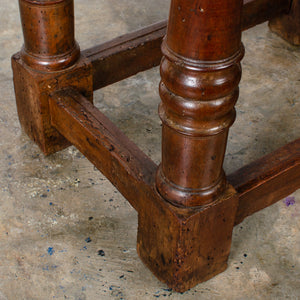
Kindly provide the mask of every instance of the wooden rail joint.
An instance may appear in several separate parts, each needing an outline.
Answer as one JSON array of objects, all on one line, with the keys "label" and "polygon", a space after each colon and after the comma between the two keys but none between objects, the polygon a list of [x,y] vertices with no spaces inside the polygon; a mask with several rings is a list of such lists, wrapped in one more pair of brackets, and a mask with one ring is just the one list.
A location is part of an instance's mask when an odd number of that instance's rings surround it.
[{"label": "wooden rail joint", "polygon": [[59,71],[47,72],[34,69],[27,65],[22,58],[21,54],[18,53],[12,56],[12,66],[14,74],[14,83],[19,120],[23,129],[28,136],[38,145],[45,155],[51,154],[70,146],[71,144],[51,126],[49,107],[49,95],[55,91],[67,87],[74,87],[88,99],[92,102],[93,94],[92,67],[86,58],[82,57],[71,67],[64,70],[63,72]]},{"label": "wooden rail joint", "polygon": [[83,56],[81,56],[79,47],[74,38],[74,9],[72,0],[45,0],[41,1],[25,0],[19,0],[24,39],[24,44],[20,52],[12,56],[12,65],[14,76],[14,83],[18,113],[20,122],[23,129],[32,140],[37,143],[43,152],[47,155],[60,150],[71,144],[51,126],[48,100],[50,92],[66,87],[74,87],[91,101],[93,96],[93,89],[92,64]]},{"label": "wooden rail joint", "polygon": [[84,97],[75,90],[69,88],[52,93],[49,102],[52,126],[56,129],[83,153],[118,189],[138,212],[139,217],[137,250],[142,260],[158,278],[165,282],[176,291],[182,292],[190,288],[199,282],[209,279],[226,268],[231,242],[231,234],[235,219],[235,213],[238,203],[238,198],[234,189],[229,184],[220,198],[216,201],[208,205],[187,209],[176,207],[165,201],[158,193],[155,186],[155,174],[158,167],[112,123]]},{"label": "wooden rail joint", "polygon": [[[51,154],[73,144],[111,181],[138,212],[138,233],[137,250],[142,260],[158,278],[177,291],[182,292],[226,269],[233,226],[241,222],[244,218],[290,194],[300,185],[300,139],[241,169],[226,178],[222,168],[228,131],[235,118],[234,106],[238,97],[238,85],[241,74],[240,62],[244,51],[240,41],[241,31],[273,18],[270,26],[291,37],[289,28],[295,26],[297,35],[292,35],[293,40],[299,38],[299,0],[293,1],[290,12],[288,0],[264,0],[242,1],[223,0],[224,8],[220,10],[217,1],[203,1],[204,7],[192,15],[194,8],[193,1],[172,0],[171,19],[161,53],[160,45],[167,28],[165,21],[81,52],[74,38],[73,0],[19,0],[24,39],[24,45],[21,51],[12,57],[12,64],[18,113],[21,125],[30,138],[36,142],[45,154]],[[92,103],[93,90],[100,88],[157,65],[161,62],[161,72],[160,95],[162,100],[159,111],[163,125],[162,162],[159,168],[107,118]],[[206,8],[211,12],[208,16],[198,18]],[[185,38],[178,44],[178,36]]]},{"label": "wooden rail joint", "polygon": [[157,167],[154,163],[87,99],[74,89],[67,88],[51,93],[49,101],[51,124],[57,131],[74,145],[111,181],[138,212],[138,235],[137,250],[142,260],[157,277],[175,290],[182,292],[226,269],[228,255],[230,250],[231,234],[233,226],[238,224],[246,217],[276,202],[296,190],[300,184],[300,139],[287,145],[239,170],[228,176],[228,181],[233,185],[227,184],[224,192],[218,200],[208,204],[193,208],[181,208],[171,204],[160,196],[156,189],[155,178]]}]

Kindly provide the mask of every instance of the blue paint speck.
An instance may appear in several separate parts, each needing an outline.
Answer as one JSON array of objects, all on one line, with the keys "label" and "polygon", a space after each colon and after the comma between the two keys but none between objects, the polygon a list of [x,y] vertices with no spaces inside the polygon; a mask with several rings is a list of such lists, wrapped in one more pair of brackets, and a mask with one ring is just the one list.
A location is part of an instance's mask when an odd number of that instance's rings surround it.
[{"label": "blue paint speck", "polygon": [[287,207],[295,204],[295,197],[290,196],[288,197],[284,200],[284,202]]},{"label": "blue paint speck", "polygon": [[88,243],[90,243],[92,241],[90,237],[89,237],[84,240]]},{"label": "blue paint speck", "polygon": [[49,205],[52,206],[54,204],[51,202],[49,202]]},{"label": "blue paint speck", "polygon": [[54,247],[49,247],[47,250],[47,251],[49,255],[54,255],[52,254],[56,251],[52,248]]},{"label": "blue paint speck", "polygon": [[53,265],[49,267],[47,264],[46,267],[45,265],[42,269],[46,271],[49,271],[51,269],[55,269],[59,266],[55,265]]}]

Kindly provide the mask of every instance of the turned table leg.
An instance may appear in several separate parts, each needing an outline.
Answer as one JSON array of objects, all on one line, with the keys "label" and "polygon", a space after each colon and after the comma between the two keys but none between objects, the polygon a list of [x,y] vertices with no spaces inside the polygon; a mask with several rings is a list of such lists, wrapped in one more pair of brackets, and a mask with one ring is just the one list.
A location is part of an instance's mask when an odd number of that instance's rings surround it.
[{"label": "turned table leg", "polygon": [[20,122],[23,129],[31,139],[37,143],[45,154],[49,154],[57,151],[69,145],[69,142],[51,126],[50,114],[48,104],[49,94],[53,91],[60,88],[71,86],[75,87],[91,99],[92,95],[92,85],[91,68],[86,61],[80,58],[80,49],[74,38],[74,15],[73,0],[45,0],[41,1],[25,0],[19,0],[20,11],[24,40],[24,45],[21,51],[12,57],[12,64],[14,76],[14,82],[18,112]]},{"label": "turned table leg", "polygon": [[184,291],[198,283],[206,280],[223,271],[226,267],[231,244],[231,239],[238,199],[236,192],[227,182],[222,168],[229,127],[235,121],[235,106],[239,93],[238,85],[241,77],[241,68],[240,64],[244,51],[241,41],[241,17],[242,1],[238,0],[209,1],[211,0],[197,1],[172,0],[167,33],[162,45],[160,96],[162,101],[159,107],[159,115],[162,121],[162,161],[156,176],[156,186],[159,193],[169,204],[168,209],[150,204],[146,208],[139,211],[138,251],[142,259],[158,278],[164,281],[177,291]]},{"label": "turned table leg", "polygon": [[53,71],[63,69],[73,64],[79,58],[80,54],[79,47],[74,38],[74,17],[73,0],[34,1],[28,0],[19,0],[21,20],[24,38],[24,45],[21,52],[21,57],[25,63],[35,69],[45,71]]},{"label": "turned table leg", "polygon": [[163,197],[175,205],[193,207],[210,203],[218,198],[226,188],[226,179],[222,168],[229,126],[234,122],[235,116],[234,106],[239,94],[238,85],[241,75],[241,68],[239,63],[243,55],[243,48],[241,42],[241,13],[242,1],[231,1],[192,1],[172,0],[167,34],[162,46],[163,58],[161,64],[161,73],[160,94],[162,101],[158,111],[163,124],[162,137],[162,162],[157,175],[157,186],[160,193]]},{"label": "turned table leg", "polygon": [[[223,170],[223,163],[229,128],[235,120],[235,106],[239,93],[238,85],[241,77],[240,62],[244,53],[241,37],[241,27],[250,27],[286,9],[286,4],[276,1],[275,10],[271,11],[265,1],[245,1],[242,26],[242,0],[171,0],[170,16],[166,36],[162,44],[161,74],[159,115],[162,121],[162,161],[159,168],[91,104],[93,90],[126,77],[157,64],[159,53],[154,51],[160,41],[164,31],[160,24],[134,34],[127,35],[81,53],[74,37],[73,0],[19,0],[24,39],[24,45],[21,51],[12,57],[15,92],[20,123],[30,138],[36,142],[46,155],[73,144],[117,187],[138,212],[138,227],[137,250],[142,260],[158,278],[177,291],[183,292],[225,270],[230,250],[233,226],[249,215],[273,203],[296,188],[297,183],[287,183],[291,177],[295,182],[299,177],[299,145],[298,141],[236,172],[230,179],[237,191],[228,183]],[[290,14],[271,21],[270,26],[297,44],[299,40],[299,0],[293,0]],[[123,64],[125,71],[104,80],[98,74],[114,74],[125,58],[129,60]],[[140,63],[146,53],[152,53],[150,60],[142,63],[141,69],[132,66],[132,61]],[[250,18],[257,7],[267,9],[261,15]],[[289,35],[292,31],[290,26],[295,26],[295,34]],[[278,192],[269,192],[279,187]]]}]

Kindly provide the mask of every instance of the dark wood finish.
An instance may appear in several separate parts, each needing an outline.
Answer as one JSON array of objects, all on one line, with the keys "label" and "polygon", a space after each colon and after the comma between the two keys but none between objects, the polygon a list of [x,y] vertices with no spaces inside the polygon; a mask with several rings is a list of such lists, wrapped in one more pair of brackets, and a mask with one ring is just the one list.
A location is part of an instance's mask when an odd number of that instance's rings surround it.
[{"label": "dark wood finish", "polygon": [[148,189],[147,187],[151,186],[156,169],[156,165],[108,119],[83,96],[75,90],[69,89],[56,92],[51,95],[50,108],[52,125],[65,137],[74,145],[105,175],[118,189],[137,211],[139,211],[143,191]]},{"label": "dark wood finish", "polygon": [[20,13],[24,39],[24,45],[21,52],[22,60],[28,65],[35,69],[49,71],[62,69],[68,67],[78,60],[80,55],[80,49],[74,38],[74,9],[73,0],[19,0]]},{"label": "dark wood finish", "polygon": [[[160,279],[171,278],[175,281],[176,290],[183,291],[199,282],[206,280],[225,270],[230,249],[234,218],[238,198],[233,188],[227,185],[225,175],[222,168],[229,126],[233,123],[235,116],[234,106],[238,98],[238,85],[241,75],[240,61],[244,52],[241,42],[241,18],[242,0],[204,1],[196,1],[172,0],[166,37],[162,44],[163,57],[160,66],[161,81],[160,88],[161,103],[159,107],[159,115],[162,121],[162,160],[157,172],[156,185],[161,196],[172,204],[184,208],[197,207],[201,210],[178,226],[176,220],[164,226],[164,220],[157,223],[152,214],[140,212],[141,216],[139,224],[143,233],[138,242],[139,253],[143,260]],[[168,247],[165,241],[169,231],[175,240],[177,259],[175,269],[169,251],[173,251],[174,246],[167,250],[161,249],[161,243]],[[170,264],[166,274],[161,265]],[[173,282],[166,281],[170,286],[174,286]],[[161,223],[165,229],[162,235]],[[167,230],[167,225],[175,227]],[[196,231],[199,233],[195,242]],[[152,243],[158,241],[158,246]]]},{"label": "dark wood finish", "polygon": [[237,196],[234,189],[230,186],[228,186],[218,200],[206,206],[195,208],[181,209],[167,203],[161,198],[145,199],[138,216],[138,233],[137,250],[141,259],[157,278],[164,282],[170,287],[178,292],[184,292],[199,283],[207,280],[225,270],[227,266],[227,258],[230,252],[231,236],[235,212],[237,205]]},{"label": "dark wood finish", "polygon": [[[157,65],[161,58],[160,46],[167,24],[162,22],[84,51],[80,57],[80,49],[74,39],[73,0],[19,0],[24,39],[24,45],[21,51],[12,57],[16,98],[20,122],[24,130],[40,147],[46,155],[73,144],[114,184],[138,212],[139,218],[137,250],[142,260],[158,278],[177,291],[182,292],[205,280],[225,270],[230,249],[232,228],[246,217],[288,195],[300,186],[300,139],[230,175],[227,182],[222,167],[229,128],[235,117],[234,105],[238,97],[238,85],[241,74],[240,62],[244,51],[240,39],[242,30],[284,13],[288,13],[291,1],[275,0],[244,0],[211,0],[196,1],[172,0],[167,34],[162,46],[160,94],[162,101],[159,111],[163,124],[162,162],[159,168],[111,122],[92,105],[92,91]],[[293,1],[290,13],[271,22],[272,29],[276,28],[292,42],[298,41],[299,25],[299,0]]]},{"label": "dark wood finish", "polygon": [[[111,181],[128,200],[135,209],[140,212],[142,199],[146,197],[155,198],[149,191],[154,187],[156,164],[147,156],[88,100],[74,89],[64,89],[53,93],[50,100],[51,124],[74,145]],[[242,168],[226,177],[238,193],[239,202],[235,220],[235,224],[239,224],[244,218],[266,207],[271,205],[295,191],[300,185],[300,138]],[[137,190],[148,190],[144,195]],[[114,174],[119,174],[118,178]]]},{"label": "dark wood finish", "polygon": [[257,25],[289,12],[291,3],[292,0],[258,0],[260,1],[254,0],[244,0],[242,19],[242,30],[246,30]]},{"label": "dark wood finish", "polygon": [[[159,108],[159,114],[163,124],[162,135],[162,161],[157,174],[156,184],[161,196],[176,205],[193,207],[209,203],[217,199],[223,192],[226,186],[225,175],[222,168],[229,126],[233,123],[235,116],[234,106],[238,97],[238,85],[241,75],[240,61],[244,52],[241,42],[241,14],[242,2],[229,0],[225,1],[203,1],[201,5],[196,1],[173,0],[171,4],[170,15],[167,34],[162,46],[163,58],[161,64],[161,71],[160,95],[162,101]],[[177,43],[182,36],[186,37]]]},{"label": "dark wood finish", "polygon": [[[154,183],[157,166],[111,122],[81,94],[74,90],[69,89],[52,93],[50,101],[50,108],[52,125],[84,154],[119,190],[139,213],[138,242],[138,251],[141,258],[155,275],[177,291],[182,292],[200,282],[208,279],[226,268],[226,261],[229,254],[231,239],[231,232],[235,217],[234,211],[237,206],[238,198],[233,188],[229,186],[226,191],[217,202],[200,209],[179,209],[165,202],[157,192]],[[212,234],[214,238],[208,239]],[[204,248],[199,246],[206,244]]]},{"label": "dark wood finish", "polygon": [[[121,36],[103,44],[83,51],[82,54],[91,61],[93,68],[93,82],[94,90],[101,88],[153,67],[159,65],[162,56],[161,49],[162,40],[166,33],[167,25],[167,20],[144,28],[135,32]],[[242,10],[242,31],[264,22],[283,13],[288,13],[290,6],[289,0],[272,0],[272,3],[268,0],[245,0]]]},{"label": "dark wood finish", "polygon": [[284,14],[276,17],[269,22],[269,26],[272,31],[276,33],[291,44],[299,46],[300,44],[300,1],[298,0],[292,0],[291,7],[291,8],[288,14]]},{"label": "dark wood finish", "polygon": [[37,71],[26,65],[18,53],[12,57],[12,66],[14,74],[14,83],[17,106],[18,114],[22,128],[31,139],[38,145],[45,155],[53,153],[68,147],[71,144],[51,126],[49,108],[49,95],[52,91],[66,87],[73,87],[82,93],[91,101],[93,95],[92,70],[90,65],[87,60],[83,58],[78,61],[75,68],[68,69],[64,72],[55,72],[49,73]]},{"label": "dark wood finish", "polygon": [[218,201],[209,205],[186,209],[180,209],[170,204],[160,197],[155,188],[155,174],[157,166],[109,120],[83,96],[72,88],[52,93],[50,101],[50,110],[52,118],[52,125],[84,154],[121,192],[138,212],[139,216],[138,239],[137,249],[142,260],[158,278],[177,291],[182,292],[198,283],[208,279],[226,268],[226,257],[229,253],[232,226],[240,223],[244,218],[292,193],[300,184],[300,139],[235,172],[228,177],[229,182],[234,186],[238,193],[229,185]]},{"label": "dark wood finish", "polygon": [[[43,152],[47,155],[58,151],[70,145],[70,143],[51,126],[48,102],[49,95],[52,91],[66,87],[73,87],[81,92],[92,101],[93,92],[92,77],[92,69],[90,63],[83,57],[78,59],[80,54],[78,46],[74,39],[73,1],[68,0],[46,1],[42,1],[20,0],[20,10],[24,36],[24,45],[20,53],[15,54],[12,58],[12,66],[14,74],[14,83],[18,113],[20,122],[23,129],[31,139],[37,143]],[[66,21],[66,11],[69,15]]]},{"label": "dark wood finish", "polygon": [[124,79],[137,73],[159,65],[162,56],[161,51],[161,43],[166,31],[166,21],[163,21],[132,33],[127,34],[95,47],[83,51],[83,55],[91,61],[93,69],[93,85],[95,90]]},{"label": "dark wood finish", "polygon": [[235,220],[235,224],[239,224],[246,217],[272,204],[294,192],[300,185],[300,139],[288,144],[274,152],[242,168],[227,177],[229,181],[235,188],[239,195],[239,204]]}]

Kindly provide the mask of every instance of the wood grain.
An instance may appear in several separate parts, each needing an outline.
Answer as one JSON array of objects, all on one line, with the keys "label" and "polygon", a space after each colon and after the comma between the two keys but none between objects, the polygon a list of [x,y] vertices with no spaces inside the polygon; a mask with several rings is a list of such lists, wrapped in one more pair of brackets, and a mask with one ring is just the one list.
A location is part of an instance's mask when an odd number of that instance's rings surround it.
[{"label": "wood grain", "polygon": [[235,187],[239,195],[239,203],[235,223],[236,225],[243,221],[243,219],[262,209],[271,205],[292,193],[298,188],[300,187],[300,139],[288,144],[272,153],[269,154],[229,175],[228,178],[229,182]]},{"label": "wood grain", "polygon": [[[66,89],[52,93],[50,101],[50,109],[52,125],[73,144],[114,184],[138,212],[139,216],[138,239],[137,251],[143,261],[157,277],[178,292],[182,292],[226,269],[226,260],[230,247],[230,229],[233,224],[237,225],[246,217],[288,195],[300,186],[300,139],[246,166],[227,177],[238,193],[229,185],[219,199],[209,205],[185,209],[174,206],[167,202],[158,194],[154,183],[157,166],[112,123],[82,95],[73,89]],[[215,249],[221,249],[221,254]],[[225,238],[223,245],[221,238]],[[225,228],[228,233],[224,235]]]},{"label": "wood grain", "polygon": [[145,198],[144,194],[154,182],[153,178],[156,171],[156,166],[152,160],[148,157],[132,142],[106,117],[94,106],[88,100],[75,90],[69,89],[65,89],[57,92],[51,95],[50,104],[51,120],[52,124],[59,132],[82,152],[118,189],[137,211],[139,210],[141,199]]},{"label": "wood grain", "polygon": [[[139,30],[119,37],[95,47],[82,51],[82,54],[88,58],[91,62],[93,67],[93,82],[94,90],[104,87],[138,73],[159,65],[162,56],[161,49],[162,40],[166,33],[167,27],[167,20],[154,24]],[[288,12],[290,5],[289,0],[257,0],[245,0],[242,11],[242,30],[245,30],[271,19],[281,14]]]}]

